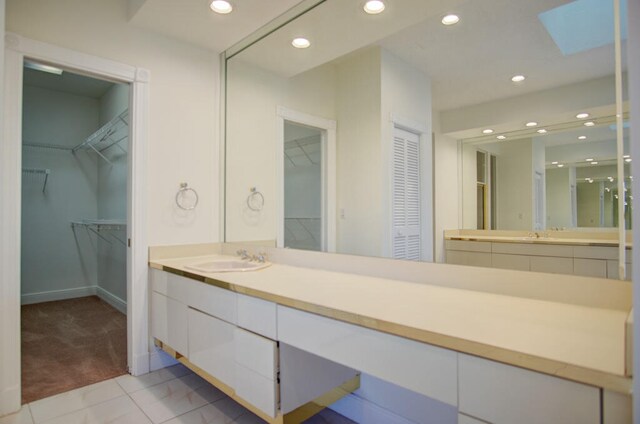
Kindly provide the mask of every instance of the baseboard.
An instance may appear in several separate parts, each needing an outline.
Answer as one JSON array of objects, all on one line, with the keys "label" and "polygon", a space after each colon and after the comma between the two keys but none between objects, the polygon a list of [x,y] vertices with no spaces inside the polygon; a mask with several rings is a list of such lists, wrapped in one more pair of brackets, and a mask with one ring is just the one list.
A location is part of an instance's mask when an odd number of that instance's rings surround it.
[{"label": "baseboard", "polygon": [[160,349],[155,346],[149,355],[149,368],[150,372],[178,364],[180,363],[166,353]]},{"label": "baseboard", "polygon": [[0,417],[12,414],[19,411],[21,406],[21,393],[20,386],[18,385],[3,389],[0,393]]},{"label": "baseboard", "polygon": [[56,290],[43,292],[26,294],[21,294],[21,304],[25,305],[45,302],[63,300],[91,296],[97,294],[97,286],[87,286],[70,289]]},{"label": "baseboard", "polygon": [[330,409],[358,423],[377,424],[414,424],[414,423],[392,412],[354,394],[349,394],[337,402],[330,406]]},{"label": "baseboard", "polygon": [[110,305],[122,313],[126,315],[127,313],[127,303],[123,300],[106,290],[101,287],[97,286],[97,296]]}]

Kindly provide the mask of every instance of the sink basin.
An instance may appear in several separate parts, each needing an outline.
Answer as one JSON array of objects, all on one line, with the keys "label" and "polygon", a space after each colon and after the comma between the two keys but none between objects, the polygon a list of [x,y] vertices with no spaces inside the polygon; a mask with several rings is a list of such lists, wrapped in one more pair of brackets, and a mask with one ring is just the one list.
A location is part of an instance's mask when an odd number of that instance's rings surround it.
[{"label": "sink basin", "polygon": [[185,265],[186,268],[193,270],[207,273],[218,272],[238,272],[253,271],[265,268],[271,265],[269,262],[259,263],[261,262],[251,262],[246,260],[236,259],[220,259],[218,260],[212,260],[197,264],[189,265]]}]

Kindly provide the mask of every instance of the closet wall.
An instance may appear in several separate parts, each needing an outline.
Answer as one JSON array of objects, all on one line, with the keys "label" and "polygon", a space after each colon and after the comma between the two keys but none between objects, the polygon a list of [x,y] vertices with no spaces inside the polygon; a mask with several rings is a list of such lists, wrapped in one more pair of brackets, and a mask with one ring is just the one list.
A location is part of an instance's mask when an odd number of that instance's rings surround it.
[{"label": "closet wall", "polygon": [[105,219],[126,222],[127,155],[128,137],[118,145],[101,152],[110,160],[110,164],[91,151],[77,151],[74,155],[70,150],[103,125],[127,109],[129,104],[129,89],[127,85],[115,84],[99,98],[78,95],[29,85],[24,86],[23,119],[23,169],[50,169],[46,190],[42,192],[44,179],[42,175],[23,172],[22,198],[22,304],[33,303],[97,294],[122,311],[126,312],[126,225],[120,230],[100,231],[101,238],[86,227],[78,226],[72,229],[71,222],[86,219]]},{"label": "closet wall", "polygon": [[97,284],[97,247],[95,239],[80,231],[72,231],[70,222],[80,217],[97,217],[97,195],[98,179],[95,158],[86,154],[73,155],[70,151],[54,148],[36,148],[27,146],[33,144],[72,148],[99,127],[99,103],[97,99],[74,95],[43,88],[25,85],[23,101],[23,169],[38,168],[51,170],[44,194],[42,190],[44,181],[42,176],[23,173],[22,186],[22,202],[21,289],[23,303],[32,303],[88,295]]}]

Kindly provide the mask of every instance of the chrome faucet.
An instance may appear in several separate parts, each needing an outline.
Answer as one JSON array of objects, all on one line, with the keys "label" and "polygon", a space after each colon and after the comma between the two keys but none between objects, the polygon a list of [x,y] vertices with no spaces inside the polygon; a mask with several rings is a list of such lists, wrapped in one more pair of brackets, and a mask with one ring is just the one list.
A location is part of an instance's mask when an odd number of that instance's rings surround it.
[{"label": "chrome faucet", "polygon": [[236,252],[236,254],[240,256],[242,260],[245,260],[250,259],[250,255],[248,254],[247,250],[243,249],[241,249]]},{"label": "chrome faucet", "polygon": [[256,255],[252,255],[251,258],[252,261],[255,261],[261,263],[265,263],[267,259],[267,257],[266,253],[262,252],[261,252]]}]

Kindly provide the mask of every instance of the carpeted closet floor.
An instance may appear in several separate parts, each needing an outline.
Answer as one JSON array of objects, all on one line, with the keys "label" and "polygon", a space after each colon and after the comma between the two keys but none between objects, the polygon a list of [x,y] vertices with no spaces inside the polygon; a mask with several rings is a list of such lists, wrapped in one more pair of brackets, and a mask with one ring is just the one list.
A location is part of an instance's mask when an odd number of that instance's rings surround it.
[{"label": "carpeted closet floor", "polygon": [[127,350],[126,316],[95,296],[22,306],[22,402],[26,403],[121,375],[126,373]]}]

